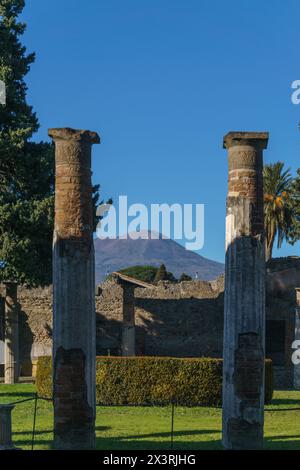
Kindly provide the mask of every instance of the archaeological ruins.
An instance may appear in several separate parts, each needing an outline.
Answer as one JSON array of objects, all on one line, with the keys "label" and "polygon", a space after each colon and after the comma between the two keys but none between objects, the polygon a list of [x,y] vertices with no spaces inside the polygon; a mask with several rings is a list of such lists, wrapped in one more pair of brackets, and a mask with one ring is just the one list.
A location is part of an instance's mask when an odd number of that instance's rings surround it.
[{"label": "archaeological ruins", "polygon": [[53,245],[53,297],[52,286],[32,290],[9,281],[0,287],[0,345],[3,344],[4,366],[1,371],[6,383],[16,383],[19,376],[34,376],[37,358],[53,354],[54,442],[55,449],[94,449],[95,442],[95,355],[150,355],[188,357],[224,357],[223,396],[223,446],[229,449],[262,448],[263,438],[264,356],[273,360],[275,387],[300,387],[299,371],[291,361],[292,343],[299,338],[300,282],[300,258],[295,257],[274,259],[265,264],[264,250],[263,183],[262,179],[263,151],[268,145],[268,133],[231,132],[224,137],[224,146],[228,154],[228,183],[226,229],[226,274],[213,281],[194,280],[177,283],[162,281],[154,285],[117,273],[95,289],[91,168],[91,148],[101,140],[95,132],[66,129],[49,129],[49,135],[55,143],[56,161],[55,222]]}]

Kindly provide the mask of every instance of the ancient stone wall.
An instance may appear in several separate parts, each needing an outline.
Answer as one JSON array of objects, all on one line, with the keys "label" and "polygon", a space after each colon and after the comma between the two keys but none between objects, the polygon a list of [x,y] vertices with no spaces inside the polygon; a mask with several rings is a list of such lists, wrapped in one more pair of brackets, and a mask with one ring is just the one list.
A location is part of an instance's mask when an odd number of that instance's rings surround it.
[{"label": "ancient stone wall", "polygon": [[[193,281],[176,284],[162,282],[150,289],[135,289],[137,354],[185,356],[205,356],[222,357],[223,333],[224,278],[221,277],[214,281]],[[41,355],[50,355],[52,339],[52,288],[32,289],[19,288],[19,301],[21,305],[20,333],[21,337],[20,355],[23,360],[23,374],[29,375],[30,357],[33,359]],[[102,294],[96,296],[97,326],[97,354],[121,354],[122,312],[122,288],[110,280],[101,286]],[[294,333],[295,301],[292,290],[267,296],[266,309],[267,320],[285,322],[284,362],[276,367],[277,385],[291,384],[292,377],[291,348]]]},{"label": "ancient stone wall", "polygon": [[[223,307],[223,297],[224,281],[222,277],[217,281],[210,282],[206,281],[191,281],[174,284],[162,282],[152,288],[146,289],[139,288],[135,289],[136,334],[137,348],[137,354],[183,356],[207,356],[220,357],[222,349]],[[102,286],[103,290],[101,296],[96,298],[97,316],[97,348],[99,353],[105,354],[109,352],[113,354],[120,353],[120,335],[122,320],[122,289],[112,282],[107,282]]]}]

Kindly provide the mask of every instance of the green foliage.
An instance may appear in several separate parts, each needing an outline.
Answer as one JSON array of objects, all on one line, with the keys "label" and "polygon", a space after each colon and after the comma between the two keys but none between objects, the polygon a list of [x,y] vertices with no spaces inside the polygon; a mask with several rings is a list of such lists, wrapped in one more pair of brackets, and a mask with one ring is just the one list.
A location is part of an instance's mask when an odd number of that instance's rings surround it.
[{"label": "green foliage", "polygon": [[[126,268],[118,271],[123,274],[145,282],[151,283],[155,283],[159,282],[155,279],[158,277],[164,277],[164,279],[158,279],[160,280],[164,280],[172,282],[178,282],[174,276],[171,272],[167,272],[165,267],[163,264],[159,269],[153,266],[145,265],[143,266],[134,266]],[[160,268],[164,270],[163,274],[159,273]]]},{"label": "green foliage", "polygon": [[49,232],[53,218],[53,148],[48,143],[29,143],[28,140],[38,128],[38,121],[30,106],[26,102],[27,87],[24,78],[34,60],[34,54],[26,54],[26,50],[20,42],[20,36],[25,32],[25,24],[18,22],[17,18],[24,8],[24,0],[0,0],[0,78],[6,85],[6,104],[0,106],[0,259],[4,267],[0,272],[0,280],[8,278],[33,284],[42,283],[49,279],[49,259],[51,264],[49,245]]},{"label": "green foliage", "polygon": [[4,261],[0,274],[0,280],[9,279],[14,279],[21,283],[27,283],[31,285],[41,285],[49,284],[51,280],[52,234],[53,233],[54,203],[53,189],[54,183],[54,163],[53,146],[46,143],[35,144],[26,142],[22,151],[22,162],[18,169],[18,177],[13,179],[12,184],[4,191],[0,193],[0,259]]},{"label": "green foliage", "polygon": [[176,278],[174,277],[173,273],[167,271],[165,266],[163,263],[157,270],[156,274],[153,281],[156,285],[159,281],[164,281],[177,282]]},{"label": "green foliage", "polygon": [[39,396],[46,398],[52,398],[52,358],[47,356],[43,356],[38,358],[37,364],[36,375],[36,389]]},{"label": "green foliage", "polygon": [[27,87],[24,80],[24,76],[28,73],[29,69],[35,58],[34,54],[26,54],[26,48],[20,43],[20,36],[25,32],[26,24],[17,21],[18,15],[22,12],[25,3],[24,0],[0,0],[0,79],[6,84],[6,105],[0,107],[0,187],[7,186],[17,174],[19,165],[22,159],[22,152],[27,141],[38,128],[38,122],[36,116],[32,111],[32,107],[27,104],[26,99]]},{"label": "green foliage", "polygon": [[158,283],[159,281],[163,281],[167,280],[168,277],[165,265],[163,263],[158,269],[154,279],[154,283]]},{"label": "green foliage", "polygon": [[155,276],[157,272],[157,268],[152,266],[144,265],[146,266],[134,266],[123,269],[119,271],[119,272],[123,274],[134,278],[145,282],[152,283],[154,280]]},{"label": "green foliage", "polygon": [[265,222],[266,260],[271,259],[275,239],[277,238],[277,247],[280,248],[283,241],[289,239],[289,233],[293,228],[296,222],[294,198],[292,180],[290,169],[284,170],[284,162],[276,162],[276,163],[265,165],[263,170],[264,184],[264,208]]},{"label": "green foliage", "polygon": [[177,283],[178,282],[176,278],[175,277],[172,272],[167,271],[167,278],[166,280],[173,283]]},{"label": "green foliage", "polygon": [[[181,405],[187,405],[220,406],[222,399],[222,360],[207,358],[188,358],[152,357],[148,356],[140,357],[97,357],[96,364],[96,395],[97,403],[109,405],[142,404],[161,404],[173,401]],[[36,384],[38,395],[51,398],[52,389],[51,382],[51,357],[42,357],[38,359]],[[271,402],[273,391],[272,366],[271,360],[266,360],[266,403]]]},{"label": "green foliage", "polygon": [[180,277],[179,282],[189,281],[193,280],[191,279],[193,278],[185,273],[182,273]]},{"label": "green foliage", "polygon": [[[35,58],[34,54],[27,54],[19,39],[25,31],[25,24],[18,22],[17,18],[24,8],[25,0],[0,0],[0,79],[6,84],[6,105],[0,105],[0,259],[1,263],[0,280],[11,279],[30,286],[45,285],[52,283],[52,239],[54,220],[54,145],[44,142],[36,143],[28,141],[38,129],[38,122],[35,114],[25,100],[27,89],[24,78]],[[93,188],[94,216],[94,229],[99,220],[96,214],[96,205],[99,200],[99,184]]]},{"label": "green foliage", "polygon": [[300,169],[298,169],[297,174],[292,183],[292,190],[293,200],[292,198],[293,206],[293,224],[289,227],[288,234],[288,241],[291,245],[300,240]]}]

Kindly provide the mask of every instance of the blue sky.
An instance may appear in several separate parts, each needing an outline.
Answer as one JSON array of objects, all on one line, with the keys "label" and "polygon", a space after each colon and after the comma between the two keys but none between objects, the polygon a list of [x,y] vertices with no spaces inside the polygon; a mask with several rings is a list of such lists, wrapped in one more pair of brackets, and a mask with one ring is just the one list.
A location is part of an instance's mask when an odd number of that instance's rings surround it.
[{"label": "blue sky", "polygon": [[[298,0],[151,0],[27,0],[23,16],[29,26],[23,40],[29,51],[35,51],[37,58],[28,76],[28,100],[37,112],[41,127],[36,139],[47,139],[48,127],[74,127],[99,131],[103,143],[93,149],[94,183],[101,183],[103,198],[127,195],[130,203],[205,203],[205,245],[199,254],[220,261],[224,261],[225,207],[227,180],[226,152],[222,148],[222,136],[230,130],[270,131],[269,147],[265,154],[265,162],[282,160],[295,171],[300,165],[300,134],[298,128],[300,107],[291,103],[291,82],[300,78],[299,55],[299,24],[300,4]],[[284,246],[276,255],[299,254],[299,243],[293,247]]]}]

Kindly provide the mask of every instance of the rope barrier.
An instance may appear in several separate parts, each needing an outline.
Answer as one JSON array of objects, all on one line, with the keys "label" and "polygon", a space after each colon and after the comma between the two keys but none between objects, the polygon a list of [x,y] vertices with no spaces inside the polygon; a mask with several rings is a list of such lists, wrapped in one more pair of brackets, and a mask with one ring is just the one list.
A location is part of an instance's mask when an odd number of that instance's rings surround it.
[{"label": "rope barrier", "polygon": [[[151,403],[127,403],[117,404],[107,403],[109,404],[103,403],[96,403],[96,407],[129,407],[133,408],[138,407],[147,407],[149,408],[153,406],[157,407],[161,407],[172,406],[172,409],[176,404],[176,406],[190,408],[200,407],[203,408],[212,408],[222,410],[222,406],[216,406],[212,407],[208,406],[204,406],[200,404],[195,404],[191,405],[187,404],[179,404],[173,401],[167,401],[169,402]],[[32,397],[13,402],[7,403],[10,405],[16,405],[27,402],[35,400],[41,400],[49,402],[53,402],[53,398],[39,396],[36,392]],[[265,412],[288,411],[300,411],[300,407],[294,407],[292,408],[283,408],[271,409],[265,408],[264,410]]]},{"label": "rope barrier", "polygon": [[18,405],[18,404],[26,402],[35,400],[35,396],[31,397],[33,398],[29,398],[14,402],[8,404],[11,405]]},{"label": "rope barrier", "polygon": [[[173,401],[169,402],[151,404],[147,403],[131,404],[111,404],[97,403],[96,406],[105,408],[118,407],[129,407],[133,408],[158,406],[163,407],[171,405],[171,418],[170,441],[170,449],[173,450],[174,446],[174,430],[175,410],[175,406],[184,406],[177,403]],[[38,400],[49,402],[53,402],[53,398],[38,396],[38,393],[35,393],[32,397],[24,399],[10,403],[10,405],[18,405],[30,401],[34,401],[33,425],[32,429],[31,450],[33,450],[34,446],[36,430],[36,426],[38,405]],[[264,409],[265,412],[296,411],[300,411],[300,407],[291,408]],[[195,408],[200,405],[185,405],[185,407]],[[222,409],[221,407],[213,407],[215,408]],[[207,407],[202,407],[203,408],[209,408]]]}]

